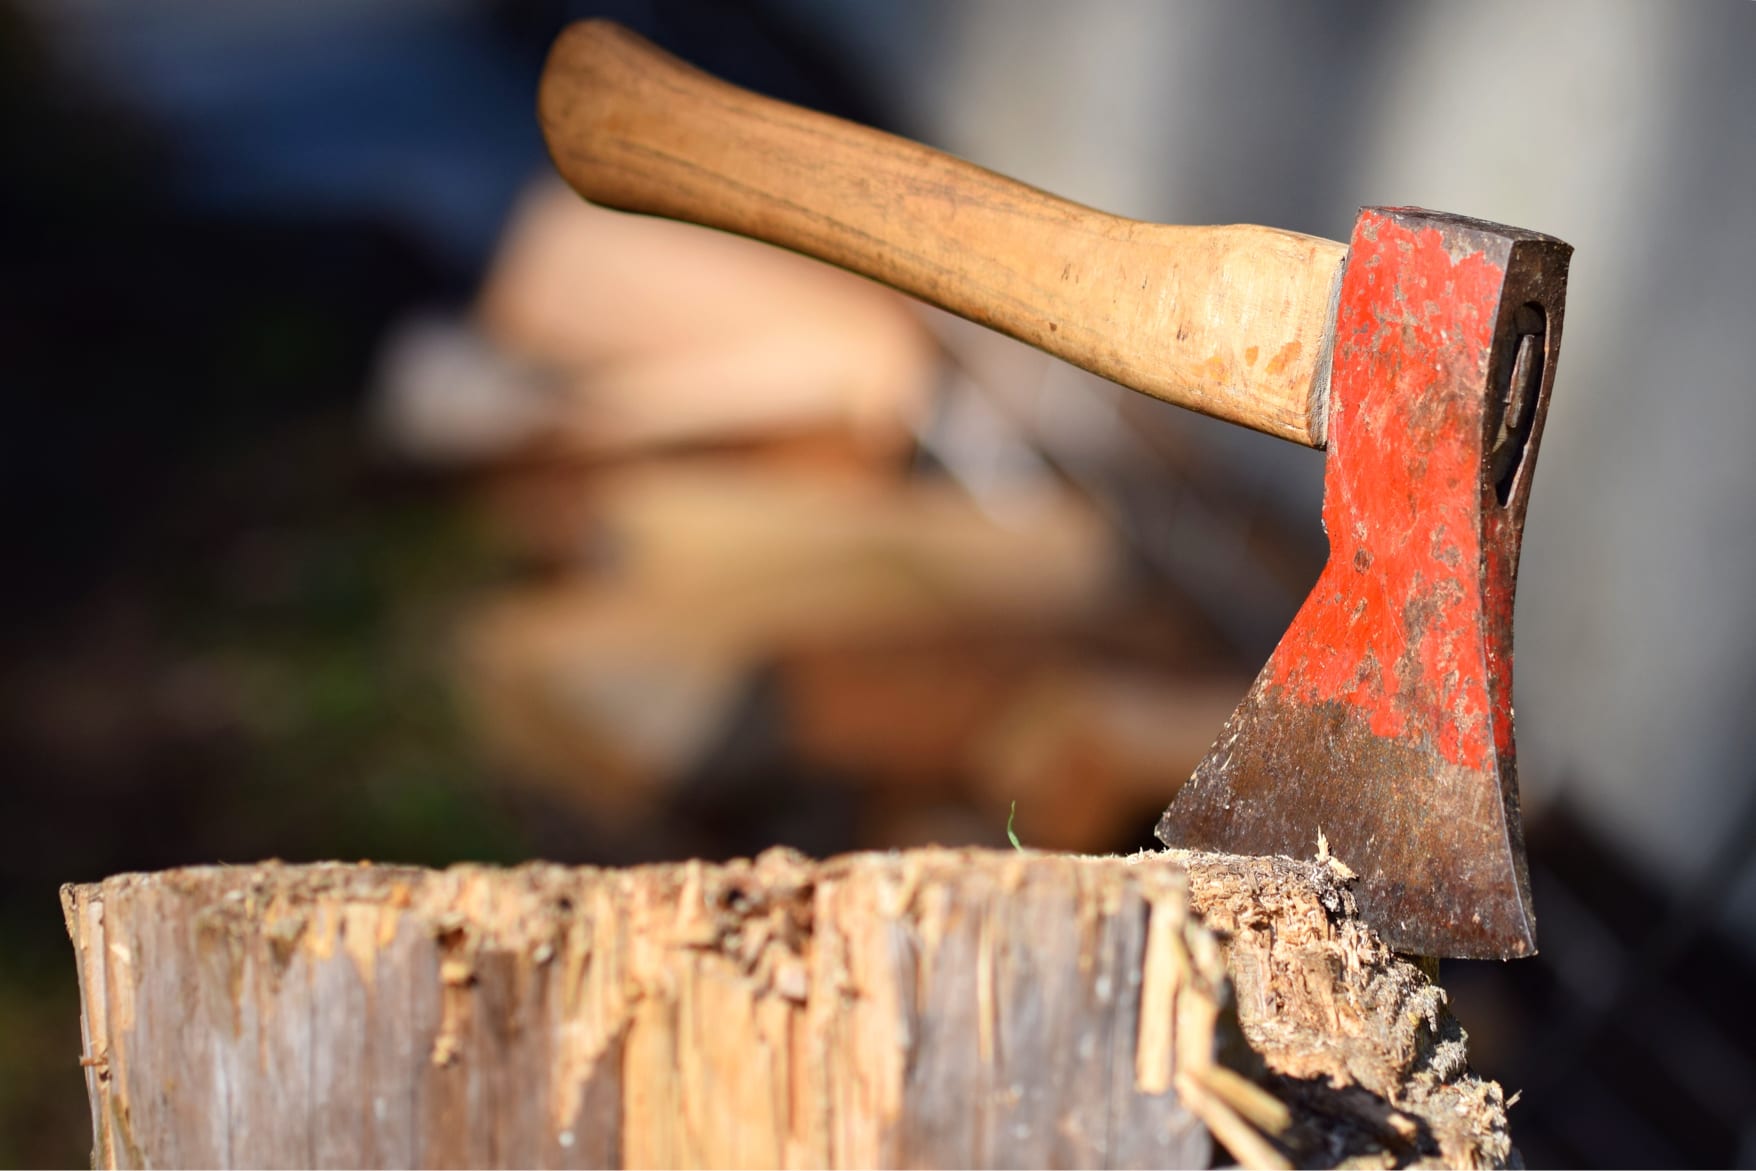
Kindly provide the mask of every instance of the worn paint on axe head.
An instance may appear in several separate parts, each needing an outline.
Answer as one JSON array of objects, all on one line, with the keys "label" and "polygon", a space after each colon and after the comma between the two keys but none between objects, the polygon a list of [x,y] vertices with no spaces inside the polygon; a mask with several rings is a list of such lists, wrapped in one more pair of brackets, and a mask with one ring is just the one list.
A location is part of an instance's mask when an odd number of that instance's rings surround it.
[{"label": "worn paint on axe head", "polygon": [[1535,952],[1535,930],[1520,821],[1511,694],[1514,589],[1523,522],[1559,346],[1570,245],[1535,233],[1416,209],[1368,208],[1356,222],[1339,296],[1330,394],[1324,512],[1331,552],[1320,578],[1256,682],[1162,819],[1157,834],[1166,844],[1244,854],[1313,855],[1321,831],[1332,854],[1359,873],[1356,895],[1361,914],[1394,948],[1430,956],[1513,957]]}]

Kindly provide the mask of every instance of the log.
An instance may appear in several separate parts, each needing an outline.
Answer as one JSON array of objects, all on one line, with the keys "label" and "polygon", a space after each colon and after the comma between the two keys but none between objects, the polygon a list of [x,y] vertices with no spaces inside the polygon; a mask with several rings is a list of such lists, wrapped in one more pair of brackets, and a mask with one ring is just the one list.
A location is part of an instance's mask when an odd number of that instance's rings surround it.
[{"label": "log", "polygon": [[62,890],[83,999],[82,1026],[97,1166],[1209,1166],[1218,1146],[1246,1166],[1426,1165],[1503,1166],[1512,1155],[1499,1087],[1470,1075],[1441,991],[1420,967],[1394,957],[1355,917],[1340,864],[1155,852],[1127,858],[930,849],[812,861],[785,850],[722,865],[689,862],[616,871],[531,864],[514,869],[270,864],[123,875]]}]

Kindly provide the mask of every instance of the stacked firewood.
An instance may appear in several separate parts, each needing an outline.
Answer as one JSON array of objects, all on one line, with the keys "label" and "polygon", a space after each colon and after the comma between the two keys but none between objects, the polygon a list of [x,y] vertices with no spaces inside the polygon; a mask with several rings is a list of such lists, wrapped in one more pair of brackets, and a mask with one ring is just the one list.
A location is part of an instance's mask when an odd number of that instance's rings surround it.
[{"label": "stacked firewood", "polygon": [[[1160,577],[1143,575],[1115,506],[1041,440],[1044,431],[1078,439],[1079,425],[1043,417],[1046,360],[1020,347],[997,362],[958,363],[955,347],[970,340],[886,289],[801,257],[713,231],[595,209],[556,186],[539,186],[518,208],[468,322],[410,329],[390,347],[380,402],[387,431],[406,454],[467,465],[481,511],[530,569],[466,617],[458,633],[457,682],[485,746],[505,771],[612,831],[660,819],[754,735],[773,767],[851,791],[861,810],[851,846],[998,841],[1015,802],[1020,832],[1040,847],[1094,851],[1137,845],[1249,682],[1210,622]],[[1100,391],[1078,385],[1075,402],[1109,403]]]}]

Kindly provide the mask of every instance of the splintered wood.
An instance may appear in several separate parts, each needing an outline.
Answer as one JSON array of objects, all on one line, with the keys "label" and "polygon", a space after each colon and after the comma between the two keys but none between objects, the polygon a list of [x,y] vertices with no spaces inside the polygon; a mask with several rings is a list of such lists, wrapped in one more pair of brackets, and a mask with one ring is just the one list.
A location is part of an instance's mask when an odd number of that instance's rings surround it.
[{"label": "splintered wood", "polygon": [[1344,875],[1332,864],[1171,853],[1099,858],[963,850],[854,855],[818,863],[778,849],[751,862],[678,864],[613,871],[531,864],[514,870],[282,864],[124,875],[62,892],[80,971],[86,1068],[99,1166],[1209,1166],[1215,1141],[1246,1165],[1504,1165],[1510,1154],[1499,1087],[1470,1076],[1441,991],[1353,920]]}]

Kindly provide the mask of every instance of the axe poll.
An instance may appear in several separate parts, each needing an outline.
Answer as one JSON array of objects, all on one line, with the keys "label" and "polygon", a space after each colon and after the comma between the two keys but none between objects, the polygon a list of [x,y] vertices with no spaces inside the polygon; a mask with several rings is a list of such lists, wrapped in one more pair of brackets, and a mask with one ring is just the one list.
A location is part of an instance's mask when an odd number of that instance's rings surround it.
[{"label": "axe poll", "polygon": [[695,70],[612,23],[588,20],[565,29],[552,49],[539,93],[539,118],[556,168],[581,195],[604,206],[698,223],[781,245],[878,280],[1146,394],[1327,452],[1323,516],[1331,551],[1318,583],[1204,761],[1176,794],[1157,831],[1166,844],[1239,853],[1311,856],[1320,841],[1356,872],[1359,911],[1395,948],[1430,956],[1509,957],[1533,953],[1536,941],[1519,812],[1511,697],[1513,597],[1523,521],[1559,347],[1570,246],[1538,233],[1412,208],[1363,208],[1348,245],[1260,226],[1173,227],[1106,215],[901,138],[752,94]]}]

